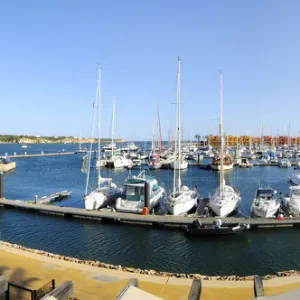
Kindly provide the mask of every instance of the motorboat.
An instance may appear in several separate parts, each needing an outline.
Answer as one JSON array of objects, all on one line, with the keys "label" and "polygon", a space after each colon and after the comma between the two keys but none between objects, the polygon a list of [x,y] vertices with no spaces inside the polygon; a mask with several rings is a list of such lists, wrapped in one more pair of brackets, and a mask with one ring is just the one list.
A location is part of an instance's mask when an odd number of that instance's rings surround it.
[{"label": "motorboat", "polygon": [[106,162],[105,166],[108,168],[129,168],[133,166],[133,161],[123,156],[119,155],[115,155],[106,160]]},{"label": "motorboat", "polygon": [[135,213],[141,214],[145,205],[145,183],[149,184],[149,189],[150,193],[149,198],[149,206],[148,208],[150,212],[156,205],[158,205],[160,200],[163,196],[165,191],[163,187],[159,186],[157,180],[152,176],[145,174],[145,169],[137,176],[129,176],[124,183],[121,196],[118,197],[116,201],[115,207],[118,212],[122,212]]},{"label": "motorboat", "polygon": [[290,183],[293,185],[300,185],[300,172],[295,172],[290,179]]},{"label": "motorboat", "polygon": [[210,235],[230,235],[240,233],[250,228],[250,224],[239,224],[227,225],[223,226],[221,221],[220,219],[216,219],[214,223],[215,224],[203,224],[198,220],[200,219],[196,219],[191,225],[187,227],[186,232],[189,235],[194,236],[205,235],[203,236]]},{"label": "motorboat", "polygon": [[283,168],[287,168],[291,167],[291,162],[288,160],[290,159],[284,158],[280,160],[279,166]]},{"label": "motorboat", "polygon": [[108,144],[102,147],[102,151],[107,152],[111,152],[117,150],[117,148],[115,143],[111,143],[109,144]]},{"label": "motorboat", "polygon": [[284,204],[285,206],[292,215],[296,217],[299,217],[300,213],[300,186],[290,186],[289,189],[290,189],[290,193],[289,197],[285,197],[284,200]]},{"label": "motorboat", "polygon": [[242,168],[249,168],[253,167],[253,163],[252,165],[247,158],[241,158],[241,160],[239,164],[239,167]]},{"label": "motorboat", "polygon": [[280,207],[280,200],[277,196],[277,191],[269,187],[265,188],[259,188],[256,192],[254,200],[251,207],[253,215],[258,216],[256,217],[270,218],[274,216]]}]

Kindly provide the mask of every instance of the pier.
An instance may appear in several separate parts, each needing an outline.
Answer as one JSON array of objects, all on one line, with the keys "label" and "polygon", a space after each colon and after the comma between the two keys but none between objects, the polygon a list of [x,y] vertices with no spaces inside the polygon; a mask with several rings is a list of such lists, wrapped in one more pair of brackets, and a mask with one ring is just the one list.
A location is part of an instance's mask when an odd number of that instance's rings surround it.
[{"label": "pier", "polygon": [[30,201],[26,201],[26,203],[37,204],[50,204],[53,202],[62,200],[68,197],[71,193],[71,191],[65,190],[66,191],[58,192],[57,192],[48,196],[44,196],[38,199],[37,199]]},{"label": "pier", "polygon": [[72,155],[76,153],[74,152],[66,152],[64,151],[52,153],[44,153],[42,150],[41,153],[28,154],[27,152],[24,152],[24,154],[17,154],[16,152],[12,155],[5,153],[5,157],[6,156],[10,158],[25,158],[34,157],[51,156],[57,156],[68,155]]},{"label": "pier", "polygon": [[[108,209],[88,211],[81,208],[75,208],[63,206],[63,207],[44,204],[40,203],[34,204],[30,201],[13,200],[9,200],[2,198],[0,201],[0,206],[7,208],[11,208],[25,210],[29,212],[38,213],[71,218],[87,219],[97,221],[104,223],[114,223],[118,224],[126,223],[140,225],[144,225],[161,228],[168,227],[180,228],[185,229],[187,226],[192,224],[194,220],[199,219],[202,224],[213,224],[217,218],[213,217],[201,218],[194,215],[188,216],[156,215],[142,215],[136,214],[115,212]],[[300,217],[288,218],[284,218],[283,220],[261,218],[231,217],[222,218],[222,222],[224,225],[245,224],[249,224],[253,228],[263,228],[286,227],[300,227]]]}]

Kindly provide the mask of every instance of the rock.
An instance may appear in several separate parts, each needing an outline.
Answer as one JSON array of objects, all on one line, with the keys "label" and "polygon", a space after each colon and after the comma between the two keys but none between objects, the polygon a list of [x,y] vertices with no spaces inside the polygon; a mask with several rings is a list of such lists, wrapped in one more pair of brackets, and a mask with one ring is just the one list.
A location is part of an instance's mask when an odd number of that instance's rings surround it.
[{"label": "rock", "polygon": [[199,274],[188,274],[192,277],[190,278],[198,279],[202,279],[202,276]]}]

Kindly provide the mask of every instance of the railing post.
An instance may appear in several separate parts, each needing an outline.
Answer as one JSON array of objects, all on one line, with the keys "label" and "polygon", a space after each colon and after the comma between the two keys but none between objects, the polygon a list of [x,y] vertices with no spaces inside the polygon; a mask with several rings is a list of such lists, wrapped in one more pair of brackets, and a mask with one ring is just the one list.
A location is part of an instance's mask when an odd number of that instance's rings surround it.
[{"label": "railing post", "polygon": [[37,291],[35,290],[33,290],[31,294],[31,300],[37,300]]},{"label": "railing post", "polygon": [[9,294],[10,286],[10,285],[8,282],[8,288],[6,292],[6,299],[9,300],[10,299],[9,296],[10,292]]}]

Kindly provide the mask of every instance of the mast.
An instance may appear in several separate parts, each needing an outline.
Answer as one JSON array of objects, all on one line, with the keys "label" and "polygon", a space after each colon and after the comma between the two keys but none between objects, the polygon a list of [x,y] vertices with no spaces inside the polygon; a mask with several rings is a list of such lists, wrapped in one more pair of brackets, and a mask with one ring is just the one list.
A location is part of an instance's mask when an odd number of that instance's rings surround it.
[{"label": "mast", "polygon": [[79,148],[79,152],[80,151],[82,146],[80,145],[82,144],[81,141],[81,130],[80,130],[79,143],[78,141],[79,146],[78,144]]},{"label": "mast", "polygon": [[160,154],[163,150],[162,137],[162,133],[160,120],[159,105],[158,106],[158,124],[159,128],[160,140]]},{"label": "mast", "polygon": [[289,150],[291,146],[291,142],[290,127],[290,122],[289,120],[288,127],[288,146]]},{"label": "mast", "polygon": [[115,101],[113,97],[112,108],[112,116],[111,131],[111,143],[112,147],[111,156],[113,159],[114,149],[114,117],[115,105]]},{"label": "mast", "polygon": [[100,169],[100,154],[101,149],[100,134],[100,114],[101,110],[100,110],[101,92],[101,66],[99,66],[98,75],[98,82],[97,97],[97,101],[96,105],[98,109],[98,122],[97,126],[98,130],[98,147],[97,164],[97,168],[98,174],[97,172],[98,178],[98,190],[100,187],[100,180],[101,176]]},{"label": "mast", "polygon": [[220,152],[220,175],[220,196],[224,195],[223,194],[224,184],[224,165],[223,167],[224,161],[224,149],[223,124],[223,97],[222,84],[223,86],[222,77],[222,72],[220,69],[220,130],[221,147]]},{"label": "mast", "polygon": [[[180,59],[178,56],[177,82],[176,101],[176,122],[175,143],[175,160],[177,160],[178,164],[178,172],[176,169],[176,162],[175,165],[174,171],[173,186],[173,196],[175,197],[177,190],[179,190],[181,185],[180,172],[180,167],[181,153],[180,146],[181,148],[180,137]],[[176,170],[178,173],[178,177],[176,182],[176,180]]]}]

